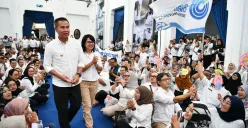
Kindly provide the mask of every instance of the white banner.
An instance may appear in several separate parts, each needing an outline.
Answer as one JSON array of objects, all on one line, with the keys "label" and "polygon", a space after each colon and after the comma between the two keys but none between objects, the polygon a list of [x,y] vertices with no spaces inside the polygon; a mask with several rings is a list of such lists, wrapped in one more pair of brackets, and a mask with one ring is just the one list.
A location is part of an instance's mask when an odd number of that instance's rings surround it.
[{"label": "white banner", "polygon": [[107,58],[108,60],[112,58],[116,58],[119,63],[121,61],[122,51],[111,51],[106,49],[104,50],[101,49],[96,45],[95,51],[99,53],[101,56],[101,57],[106,56],[107,56]]},{"label": "white banner", "polygon": [[165,30],[170,27],[174,27],[178,28],[181,32],[185,34],[198,33],[204,33],[205,31],[205,25],[208,17],[211,10],[212,4],[212,0],[157,0],[157,1],[150,4],[150,6],[153,10],[154,14],[153,16],[156,21],[156,30],[158,31]]}]

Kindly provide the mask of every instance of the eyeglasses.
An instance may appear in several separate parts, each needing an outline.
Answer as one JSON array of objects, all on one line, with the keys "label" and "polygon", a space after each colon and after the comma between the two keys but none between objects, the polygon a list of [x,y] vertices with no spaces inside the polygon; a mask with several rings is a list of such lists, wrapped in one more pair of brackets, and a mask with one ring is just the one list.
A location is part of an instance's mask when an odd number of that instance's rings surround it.
[{"label": "eyeglasses", "polygon": [[224,100],[223,99],[223,103],[225,103],[227,105],[231,105],[231,102]]},{"label": "eyeglasses", "polygon": [[123,75],[123,77],[130,77],[130,75]]},{"label": "eyeglasses", "polygon": [[95,43],[92,41],[87,41],[87,43]]},{"label": "eyeglasses", "polygon": [[155,78],[158,76],[154,75],[150,75],[151,79],[152,77]]},{"label": "eyeglasses", "polygon": [[161,81],[170,81],[170,78],[164,78],[166,79],[161,79]]}]

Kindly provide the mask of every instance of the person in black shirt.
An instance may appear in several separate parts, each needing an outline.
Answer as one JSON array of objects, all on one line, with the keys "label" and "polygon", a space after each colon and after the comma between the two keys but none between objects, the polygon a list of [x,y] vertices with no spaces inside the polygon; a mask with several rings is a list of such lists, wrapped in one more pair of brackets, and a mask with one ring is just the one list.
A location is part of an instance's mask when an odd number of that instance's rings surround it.
[{"label": "person in black shirt", "polygon": [[118,75],[117,76],[120,67],[117,63],[117,59],[115,58],[111,58],[109,61],[109,66],[110,64],[111,68],[109,71],[110,81],[111,79],[110,85],[113,85],[115,80],[115,79]]}]

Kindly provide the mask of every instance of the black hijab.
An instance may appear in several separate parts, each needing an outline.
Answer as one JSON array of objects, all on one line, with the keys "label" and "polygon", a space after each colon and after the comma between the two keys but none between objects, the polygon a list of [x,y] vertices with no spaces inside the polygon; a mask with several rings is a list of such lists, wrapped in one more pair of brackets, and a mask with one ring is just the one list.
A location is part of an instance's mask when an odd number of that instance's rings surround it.
[{"label": "black hijab", "polygon": [[229,92],[230,90],[230,93],[233,95],[237,95],[238,87],[239,87],[244,84],[242,84],[241,75],[240,74],[236,72],[237,73],[235,73],[232,75],[236,74],[238,78],[237,80],[233,80],[232,77],[230,77],[227,83],[226,88]]},{"label": "black hijab", "polygon": [[34,80],[32,76],[31,78],[28,74],[29,69],[34,67],[27,67],[24,72],[22,78],[23,79],[29,79],[32,84],[33,86],[34,84]]},{"label": "black hijab", "polygon": [[233,96],[228,96],[228,95],[224,97],[223,100],[227,99],[225,98],[230,98],[231,104],[231,106],[228,112],[222,112],[220,108],[217,108],[217,110],[219,114],[220,118],[227,122],[231,122],[237,120],[243,120],[245,125],[245,111],[244,106],[242,101],[239,97]]}]

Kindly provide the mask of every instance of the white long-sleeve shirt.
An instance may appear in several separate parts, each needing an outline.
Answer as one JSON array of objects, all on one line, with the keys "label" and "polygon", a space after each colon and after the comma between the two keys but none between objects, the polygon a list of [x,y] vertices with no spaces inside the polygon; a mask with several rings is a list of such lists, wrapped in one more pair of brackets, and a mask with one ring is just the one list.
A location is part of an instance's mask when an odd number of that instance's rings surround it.
[{"label": "white long-sleeve shirt", "polygon": [[130,121],[129,125],[134,128],[135,127],[140,127],[151,128],[151,119],[153,108],[152,104],[146,104],[140,105],[140,106],[136,104],[136,110],[133,111],[129,109],[126,110],[126,113],[127,117],[131,117],[131,123]]},{"label": "white long-sleeve shirt", "polygon": [[247,84],[247,70],[246,69],[242,67],[242,68],[239,72],[239,74],[241,75],[241,79],[244,86],[245,85]]},{"label": "white long-sleeve shirt", "polygon": [[218,90],[214,87],[211,86],[211,81],[210,81],[205,77],[199,82],[202,82],[198,85],[200,86],[204,86],[202,88],[202,95],[199,97],[201,102],[206,103],[207,106],[210,107],[220,107],[220,101],[218,99],[218,94],[221,94],[222,97],[226,97],[224,96],[229,95],[231,96],[231,93],[223,87],[222,88]]},{"label": "white long-sleeve shirt", "polygon": [[114,95],[118,93],[119,93],[119,97],[120,96],[118,104],[125,108],[126,108],[128,100],[133,99],[131,98],[135,98],[134,97],[135,90],[133,89],[123,88],[123,86],[119,84],[113,92],[111,88],[110,93]]},{"label": "white long-sleeve shirt", "polygon": [[210,128],[245,128],[245,125],[243,121],[241,120],[236,120],[231,122],[227,122],[220,118],[219,114],[218,113],[216,108],[214,107],[210,107],[212,108],[208,108],[211,114],[211,123],[212,121]]},{"label": "white long-sleeve shirt", "polygon": [[176,108],[178,110],[180,110],[178,105],[175,104],[173,100],[175,96],[174,97],[174,93],[170,90],[167,91],[159,87],[155,94],[154,92],[154,97],[155,107],[153,116],[152,121],[155,122],[161,122],[168,125],[169,123],[170,125],[172,115],[176,112]]},{"label": "white long-sleeve shirt", "polygon": [[[73,39],[67,39],[69,40],[65,43],[63,43],[58,39],[56,39],[47,44],[44,56],[44,67],[46,71],[47,72],[51,72],[49,71],[54,70],[59,73],[65,75],[71,79],[71,81],[76,74],[77,72],[77,67],[83,67],[84,65],[83,51],[81,47],[79,42]],[[77,85],[78,83],[74,85],[73,85],[70,83],[65,82],[57,77],[55,75],[53,78],[53,84],[59,87],[71,87]]]},{"label": "white long-sleeve shirt", "polygon": [[22,83],[20,84],[25,86],[25,90],[28,97],[31,97],[35,95],[35,91],[40,85],[34,82],[34,86],[29,79],[25,78],[23,78],[21,82]]}]

